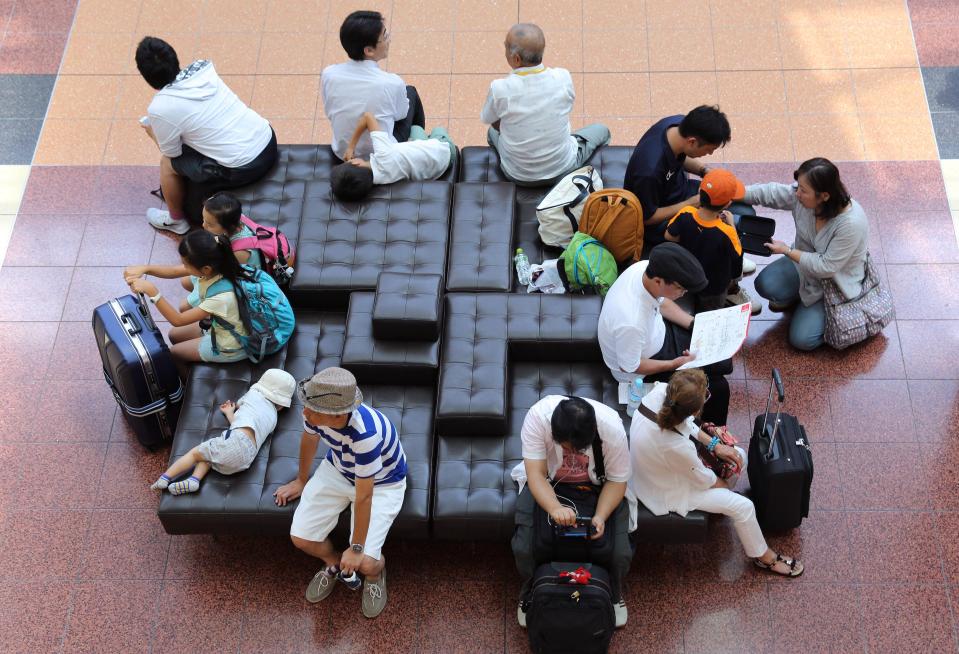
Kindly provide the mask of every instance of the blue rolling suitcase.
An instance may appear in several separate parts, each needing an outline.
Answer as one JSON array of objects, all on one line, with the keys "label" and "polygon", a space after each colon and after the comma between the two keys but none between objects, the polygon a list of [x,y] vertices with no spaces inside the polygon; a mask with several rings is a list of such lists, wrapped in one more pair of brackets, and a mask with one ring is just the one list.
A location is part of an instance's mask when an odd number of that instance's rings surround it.
[{"label": "blue rolling suitcase", "polygon": [[103,366],[104,376],[128,423],[142,445],[152,450],[172,441],[184,390],[171,354],[142,296],[127,295],[102,304],[94,310],[92,324]]}]

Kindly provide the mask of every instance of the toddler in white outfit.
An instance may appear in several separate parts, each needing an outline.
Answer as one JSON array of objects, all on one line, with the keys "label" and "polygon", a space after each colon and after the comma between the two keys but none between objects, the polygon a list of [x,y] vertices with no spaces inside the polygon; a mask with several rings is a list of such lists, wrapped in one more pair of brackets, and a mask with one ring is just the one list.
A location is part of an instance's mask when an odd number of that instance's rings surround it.
[{"label": "toddler in white outfit", "polygon": [[[278,369],[270,369],[236,402],[228,400],[219,406],[231,425],[218,436],[202,442],[174,462],[169,468],[150,488],[157,490],[166,490],[175,495],[199,491],[201,481],[211,468],[222,474],[234,474],[249,468],[266,439],[276,427],[278,410],[289,407],[297,383],[289,373]],[[192,469],[192,476],[182,481],[172,481]]]}]

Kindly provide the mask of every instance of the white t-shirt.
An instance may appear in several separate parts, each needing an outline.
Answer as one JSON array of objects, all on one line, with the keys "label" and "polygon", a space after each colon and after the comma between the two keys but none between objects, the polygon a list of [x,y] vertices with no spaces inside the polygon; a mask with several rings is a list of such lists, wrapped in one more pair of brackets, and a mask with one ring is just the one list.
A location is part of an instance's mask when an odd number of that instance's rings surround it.
[{"label": "white t-shirt", "polygon": [[[375,61],[368,60],[360,61],[350,60],[346,62],[327,66],[321,74],[321,92],[325,112],[330,121],[333,133],[332,148],[335,154],[342,159],[361,116],[366,112],[372,113],[381,129],[393,140],[392,133],[395,121],[404,118],[409,110],[409,100],[406,94],[406,84],[399,76],[380,69]],[[354,152],[355,157],[367,158],[372,151],[371,138],[365,133],[358,142]]]},{"label": "white t-shirt", "polygon": [[660,308],[663,298],[654,298],[643,285],[643,279],[649,260],[635,263],[622,273],[609,289],[603,303],[598,324],[598,338],[604,361],[617,381],[628,382],[637,377],[635,372],[643,359],[648,359],[660,351],[664,344],[666,329]]},{"label": "white t-shirt", "polygon": [[151,126],[162,154],[171,158],[180,156],[184,144],[228,168],[239,168],[252,162],[269,143],[272,137],[272,130],[269,122],[244,104],[217,75],[212,62],[199,59],[182,71],[173,82],[156,93],[147,110]]},{"label": "white t-shirt", "polygon": [[481,113],[481,120],[488,125],[500,120],[498,151],[502,168],[510,177],[522,181],[533,181],[553,178],[569,170],[576,162],[578,142],[571,134],[569,118],[575,97],[575,92],[570,74],[565,68],[546,68],[542,65],[515,69],[505,78],[494,80],[491,84],[486,102]]},{"label": "white t-shirt", "polygon": [[277,422],[277,410],[274,404],[257,390],[252,388],[237,401],[237,407],[234,420],[231,425],[232,429],[249,428],[254,432],[257,449],[262,446],[266,439],[275,429]]},{"label": "white t-shirt", "polygon": [[433,180],[441,176],[449,167],[451,156],[450,146],[445,142],[434,139],[416,140],[399,143],[389,134],[383,131],[374,131],[369,134],[373,145],[370,161],[374,184],[387,184],[404,180]]}]

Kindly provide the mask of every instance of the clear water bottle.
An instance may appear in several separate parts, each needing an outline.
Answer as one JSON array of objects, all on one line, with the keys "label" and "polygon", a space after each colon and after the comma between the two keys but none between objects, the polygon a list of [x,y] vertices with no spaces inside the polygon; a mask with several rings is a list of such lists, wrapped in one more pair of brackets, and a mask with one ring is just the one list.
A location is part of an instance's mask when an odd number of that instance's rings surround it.
[{"label": "clear water bottle", "polygon": [[517,248],[514,262],[518,281],[523,286],[528,286],[531,281],[531,273],[529,261],[522,248]]},{"label": "clear water bottle", "polygon": [[349,575],[346,575],[345,571],[340,571],[338,575],[340,580],[349,588],[352,590],[358,590],[362,585],[362,581],[359,576],[355,571]]},{"label": "clear water bottle", "polygon": [[631,381],[629,385],[627,397],[627,415],[632,417],[641,402],[644,395],[643,381],[643,377],[640,376]]}]

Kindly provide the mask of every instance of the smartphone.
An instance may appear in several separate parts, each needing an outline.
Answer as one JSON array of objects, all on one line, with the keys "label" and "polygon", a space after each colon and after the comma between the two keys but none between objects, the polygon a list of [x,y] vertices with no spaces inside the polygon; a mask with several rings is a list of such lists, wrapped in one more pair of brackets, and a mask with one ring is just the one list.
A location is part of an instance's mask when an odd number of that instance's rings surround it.
[{"label": "smartphone", "polygon": [[577,517],[576,524],[573,526],[565,528],[561,533],[562,537],[577,538],[585,539],[595,533],[595,529],[590,518]]}]

